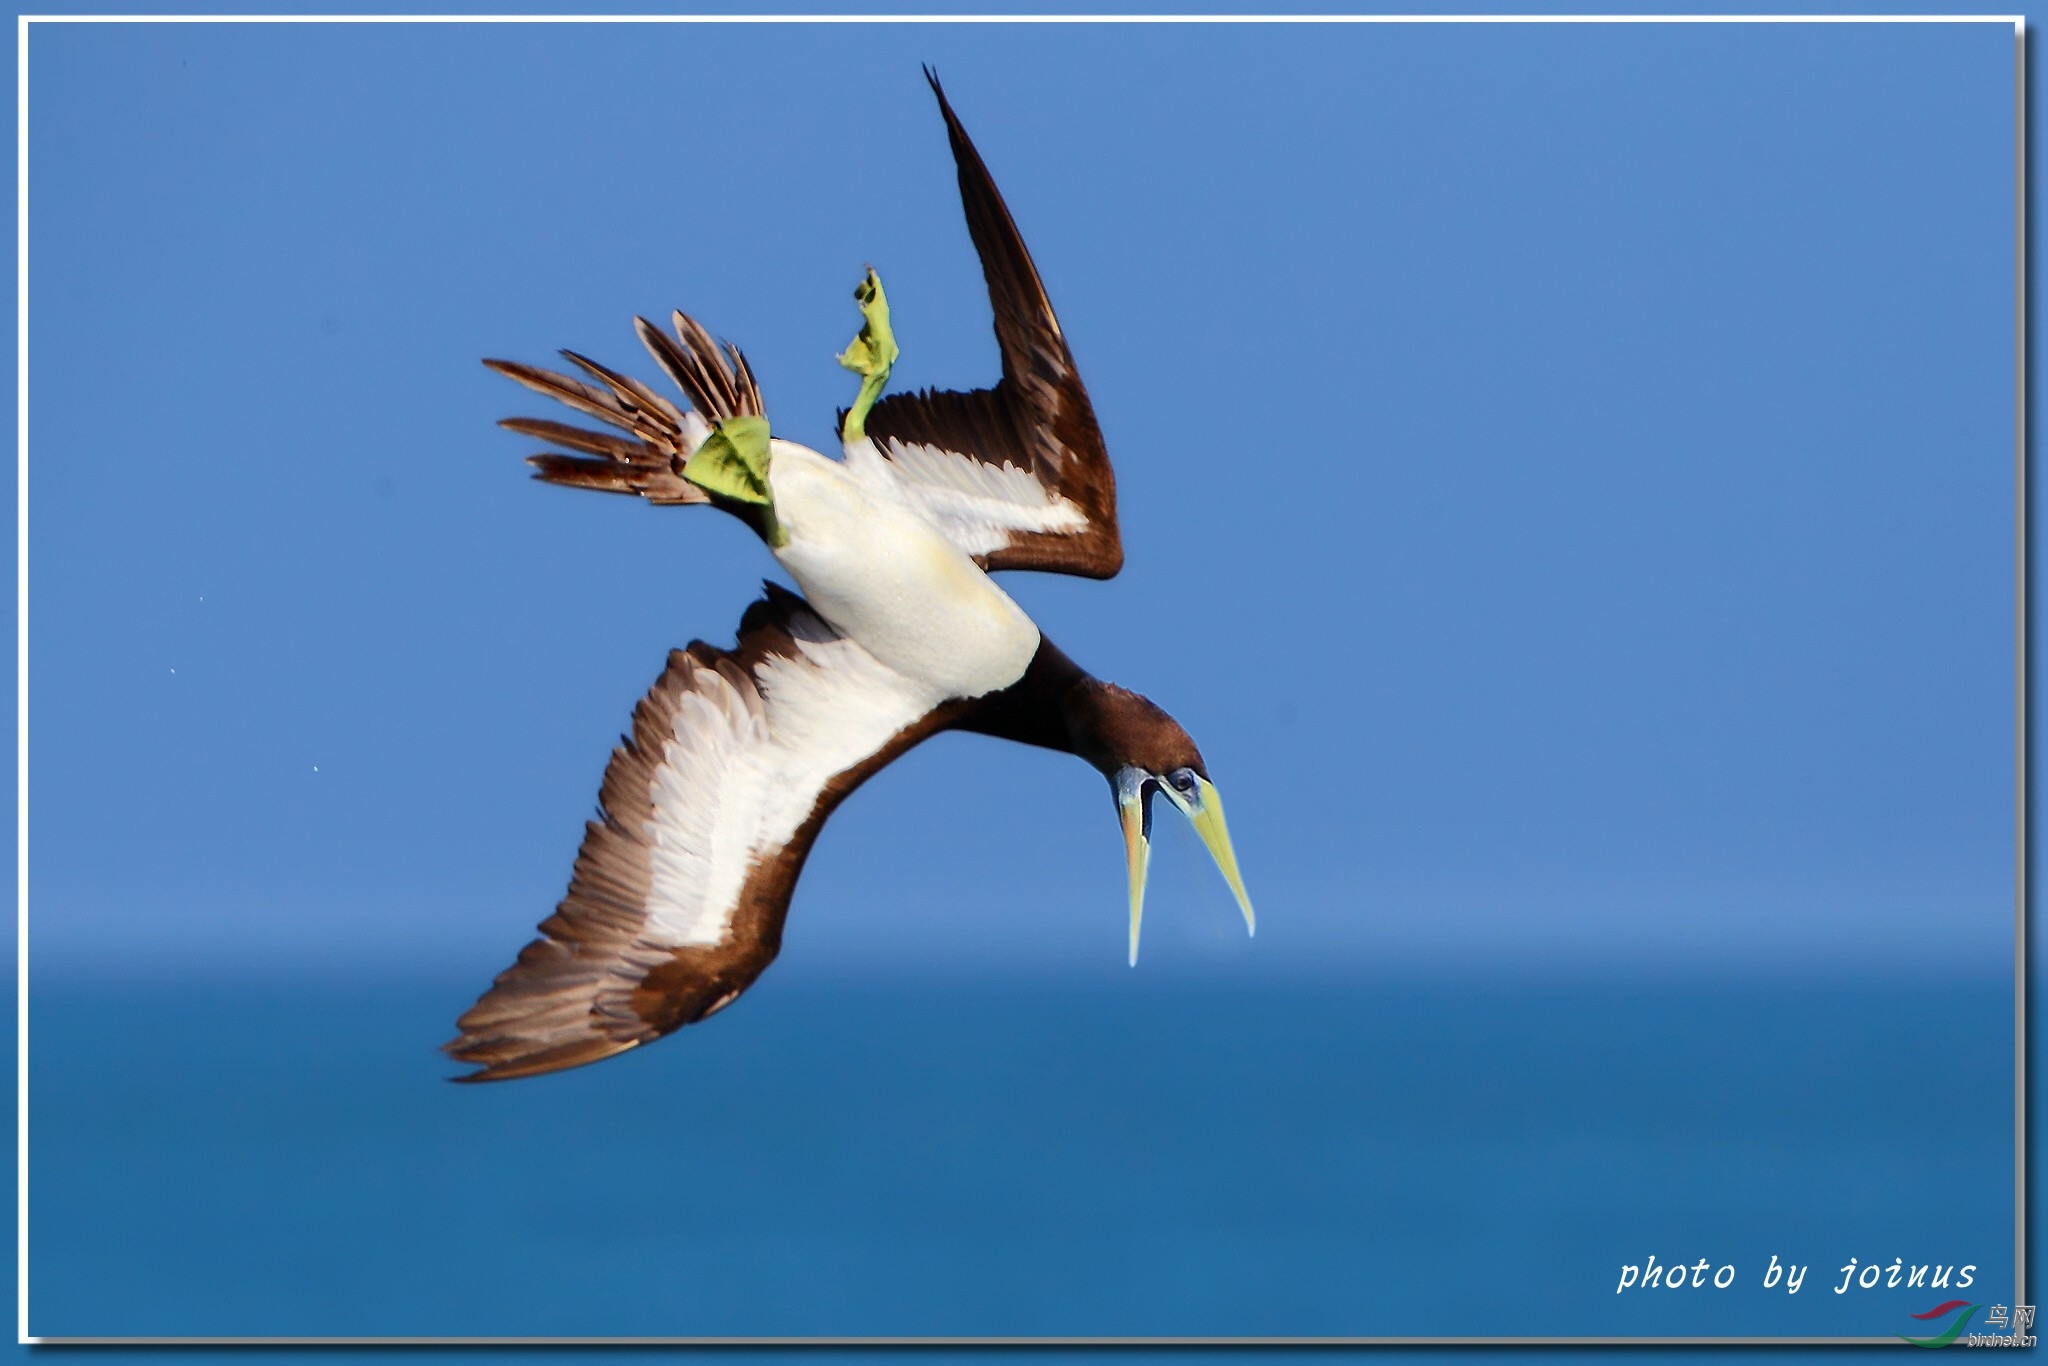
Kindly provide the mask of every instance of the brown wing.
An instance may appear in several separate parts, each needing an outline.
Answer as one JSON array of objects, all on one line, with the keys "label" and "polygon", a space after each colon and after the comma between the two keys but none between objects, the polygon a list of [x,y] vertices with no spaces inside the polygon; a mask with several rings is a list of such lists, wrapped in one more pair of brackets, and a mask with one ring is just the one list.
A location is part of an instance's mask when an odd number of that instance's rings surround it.
[{"label": "brown wing", "polygon": [[634,319],[641,341],[696,409],[688,413],[639,382],[568,350],[561,353],[597,383],[505,360],[484,360],[485,366],[623,432],[623,436],[536,418],[507,418],[499,425],[581,454],[549,452],[528,458],[540,480],[566,486],[642,496],[657,504],[706,503],[710,495],[682,478],[683,464],[708,432],[707,424],[735,415],[763,413],[760,394],[743,354],[729,344],[722,349],[699,324],[679,311],[673,314],[674,339],[643,318]]},{"label": "brown wing", "polygon": [[[969,550],[986,569],[1037,569],[1108,579],[1121,568],[1122,550],[1116,516],[1114,478],[1097,420],[1035,266],[992,177],[949,104],[934,73],[926,71],[946,122],[969,232],[983,265],[1002,362],[1002,378],[994,388],[969,392],[935,391],[887,396],[866,418],[866,431],[916,493],[929,492],[929,510]],[[1030,486],[1010,476],[1028,475]]]},{"label": "brown wing", "polygon": [[588,824],[566,897],[514,963],[458,1022],[460,1036],[444,1047],[451,1056],[480,1069],[457,1079],[477,1082],[529,1076],[595,1061],[660,1037],[726,1007],[777,955],[792,887],[829,812],[867,777],[949,721],[956,703],[944,706],[828,627],[796,596],[770,584],[766,598],[750,607],[731,651],[697,643],[677,652],[634,713],[632,732],[614,752],[603,782],[598,818]]}]

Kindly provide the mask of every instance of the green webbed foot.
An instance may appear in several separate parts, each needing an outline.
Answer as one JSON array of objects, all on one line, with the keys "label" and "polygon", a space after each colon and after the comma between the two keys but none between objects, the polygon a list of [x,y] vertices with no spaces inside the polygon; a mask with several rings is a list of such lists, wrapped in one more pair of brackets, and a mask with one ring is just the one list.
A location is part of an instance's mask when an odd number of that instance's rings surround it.
[{"label": "green webbed foot", "polygon": [[763,532],[772,547],[787,544],[788,539],[776,520],[768,478],[770,427],[767,418],[756,415],[739,415],[718,421],[711,434],[688,459],[683,474],[686,479],[718,497],[763,509]]},{"label": "green webbed foot", "polygon": [[870,267],[853,294],[864,318],[862,330],[837,359],[842,366],[864,377],[856,402],[847,413],[842,429],[842,441],[849,443],[861,440],[865,434],[865,419],[885,387],[891,370],[900,353],[893,336],[887,299],[877,273]]}]

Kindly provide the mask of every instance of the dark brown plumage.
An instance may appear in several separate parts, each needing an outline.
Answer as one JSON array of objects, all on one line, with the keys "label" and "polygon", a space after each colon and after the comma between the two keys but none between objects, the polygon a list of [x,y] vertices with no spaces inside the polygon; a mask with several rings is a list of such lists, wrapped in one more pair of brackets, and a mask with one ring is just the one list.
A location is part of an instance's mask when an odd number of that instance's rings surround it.
[{"label": "dark brown plumage", "polygon": [[737,415],[760,415],[765,412],[758,387],[742,352],[728,343],[722,350],[706,329],[679,310],[672,311],[672,321],[680,346],[646,319],[635,317],[636,331],[650,353],[708,421],[715,422]]},{"label": "dark brown plumage", "polygon": [[505,1080],[591,1063],[714,1014],[745,990],[777,954],[791,893],[824,820],[861,783],[915,744],[949,724],[966,704],[932,711],[826,782],[792,838],[755,859],[742,886],[726,942],[705,948],[656,945],[645,940],[653,873],[654,792],[665,748],[675,736],[677,711],[705,671],[715,673],[757,708],[760,704],[759,672],[766,662],[799,657],[798,638],[829,634],[798,595],[768,583],[764,596],[744,614],[735,646],[727,651],[699,641],[671,653],[666,668],[635,710],[632,733],[615,749],[603,779],[598,817],[588,823],[566,896],[516,962],[458,1022],[460,1036],[445,1046],[450,1056],[483,1069],[458,1081]]},{"label": "dark brown plumage", "polygon": [[1106,579],[1120,571],[1123,555],[1117,521],[1114,476],[1094,411],[1032,258],[986,166],[948,102],[934,72],[925,71],[946,122],[968,228],[983,267],[1002,363],[1002,378],[994,388],[970,391],[928,391],[884,397],[866,418],[867,431],[886,456],[890,440],[971,454],[987,463],[1023,469],[1086,513],[1087,526],[1076,533],[1014,533],[1008,545],[977,557],[986,570],[1033,569]]},{"label": "dark brown plumage", "polygon": [[511,361],[486,359],[486,367],[629,434],[621,437],[542,419],[519,417],[503,419],[500,426],[588,454],[583,456],[549,452],[528,458],[540,480],[565,486],[641,495],[658,504],[709,503],[708,494],[681,478],[688,451],[680,411],[648,392],[644,399],[630,390],[594,387],[572,377]]},{"label": "dark brown plumage", "polygon": [[[541,453],[527,458],[542,482],[595,491],[639,496],[657,505],[711,504],[723,508],[761,532],[765,525],[759,507],[720,498],[682,477],[694,441],[689,418],[670,401],[638,382],[566,348],[561,354],[603,384],[601,388],[563,374],[504,360],[485,359],[486,367],[630,434],[622,437],[543,419],[519,417],[502,419],[499,426],[588,454]],[[700,324],[679,311],[672,314],[677,340],[672,340],[644,318],[634,319],[642,342],[707,423],[763,412],[760,392],[743,354],[729,343],[722,348]]]},{"label": "dark brown plumage", "polygon": [[977,700],[951,723],[955,728],[1076,755],[1108,777],[1132,764],[1159,775],[1187,766],[1207,778],[1207,770],[1192,739],[1172,717],[1144,696],[1093,677],[1048,639],[1043,639],[1025,675],[1011,687]]}]

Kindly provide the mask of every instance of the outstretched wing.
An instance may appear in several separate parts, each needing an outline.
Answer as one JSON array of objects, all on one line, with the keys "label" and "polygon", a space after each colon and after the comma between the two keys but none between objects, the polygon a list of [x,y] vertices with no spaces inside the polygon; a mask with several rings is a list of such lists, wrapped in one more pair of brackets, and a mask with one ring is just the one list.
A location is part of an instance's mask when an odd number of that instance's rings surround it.
[{"label": "outstretched wing", "polygon": [[517,960],[461,1019],[447,1053],[480,1069],[459,1079],[475,1082],[528,1076],[595,1061],[667,1034],[729,1005],[776,956],[794,882],[824,820],[847,794],[899,754],[947,723],[950,707],[832,630],[795,595],[769,584],[766,598],[749,608],[732,651],[697,643],[671,654],[666,669],[635,711],[632,732],[614,752],[604,778],[598,819],[589,822],[566,897]]},{"label": "outstretched wing", "polygon": [[722,349],[700,324],[678,311],[673,314],[674,339],[643,318],[634,319],[642,343],[696,409],[685,411],[643,384],[569,350],[561,353],[596,383],[510,361],[486,359],[485,366],[620,431],[622,435],[536,418],[507,418],[499,425],[582,455],[553,451],[528,458],[540,480],[567,486],[643,496],[658,505],[710,502],[707,492],[682,478],[684,464],[709,433],[709,424],[733,416],[763,413],[760,393],[743,354],[730,343]]},{"label": "outstretched wing", "polygon": [[1002,378],[994,388],[968,392],[930,391],[884,397],[865,418],[866,433],[890,464],[904,493],[986,569],[1038,569],[1099,578],[1112,577],[1122,565],[1113,476],[1099,425],[1034,264],[995,184],[932,72],[926,70],[948,128],[969,232],[983,265],[1002,362]]}]

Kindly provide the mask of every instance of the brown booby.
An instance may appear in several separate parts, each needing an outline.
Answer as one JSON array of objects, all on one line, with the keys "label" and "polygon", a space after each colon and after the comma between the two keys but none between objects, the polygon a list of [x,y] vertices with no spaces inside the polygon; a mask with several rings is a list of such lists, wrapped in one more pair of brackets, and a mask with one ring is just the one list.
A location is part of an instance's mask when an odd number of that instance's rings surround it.
[{"label": "brown booby", "polygon": [[1254,928],[1216,789],[1193,739],[1149,699],[1093,677],[1064,655],[988,575],[1021,568],[1109,579],[1122,565],[1113,476],[1098,423],[1034,264],[984,163],[928,69],[949,136],[967,221],[992,301],[1003,378],[990,389],[881,395],[897,350],[881,283],[871,269],[856,292],[864,327],[840,359],[863,383],[840,425],[843,460],[770,436],[760,393],[743,355],[677,311],[673,335],[636,318],[640,339],[691,407],[573,352],[563,352],[586,379],[493,359],[487,366],[615,430],[514,417],[501,425],[566,449],[530,457],[540,480],[676,505],[707,504],[741,517],[768,545],[803,595],[773,585],[743,614],[735,646],[674,650],[611,759],[564,898],[517,960],[463,1016],[447,1053],[477,1068],[459,1081],[512,1079],[588,1063],[646,1043],[725,1008],[775,959],[796,878],[826,818],[865,779],[925,738],[952,728],[1078,754],[1107,778],[1122,822],[1129,872],[1129,954],[1136,962],[1155,791],[1190,819]]}]

